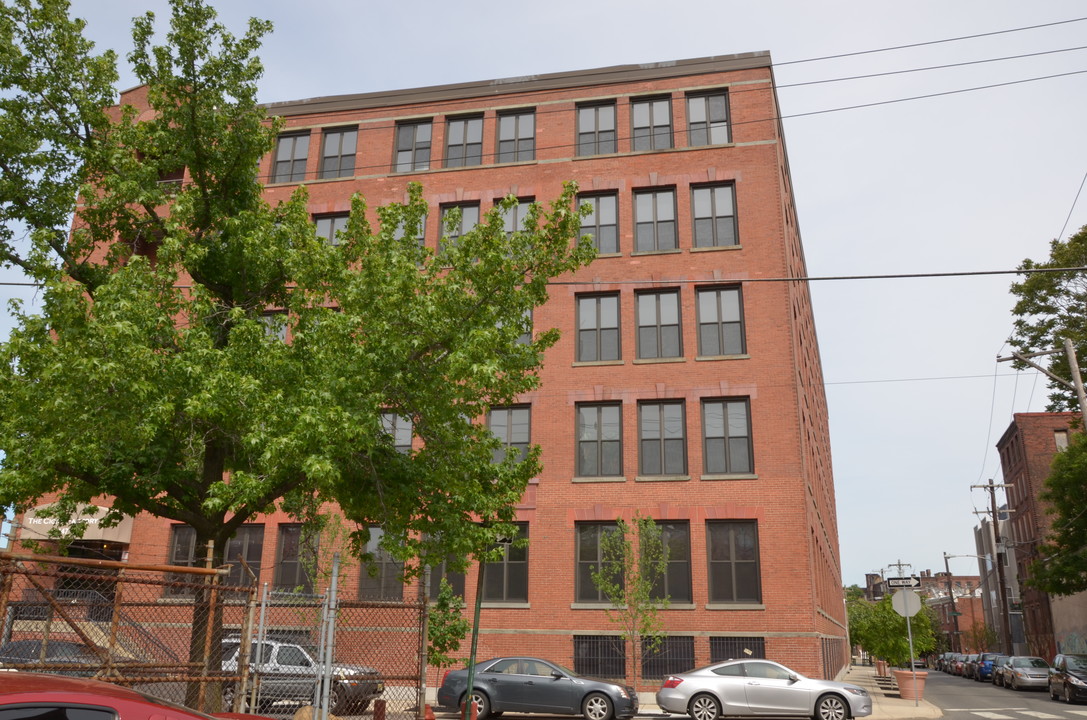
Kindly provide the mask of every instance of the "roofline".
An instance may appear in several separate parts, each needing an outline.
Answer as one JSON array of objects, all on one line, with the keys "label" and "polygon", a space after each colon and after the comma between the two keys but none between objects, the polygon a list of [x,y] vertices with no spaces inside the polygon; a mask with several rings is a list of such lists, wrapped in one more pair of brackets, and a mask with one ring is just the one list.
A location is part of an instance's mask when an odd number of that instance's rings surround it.
[{"label": "roofline", "polygon": [[754,52],[643,64],[620,65],[599,68],[397,90],[329,96],[263,104],[270,116],[286,116],[429,103],[548,90],[593,86],[740,70],[772,67],[769,50]]}]

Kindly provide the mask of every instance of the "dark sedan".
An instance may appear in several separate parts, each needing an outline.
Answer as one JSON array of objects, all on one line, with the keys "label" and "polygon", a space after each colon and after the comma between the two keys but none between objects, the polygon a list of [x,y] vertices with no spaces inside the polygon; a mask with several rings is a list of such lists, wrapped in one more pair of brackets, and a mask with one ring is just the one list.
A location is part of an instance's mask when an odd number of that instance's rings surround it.
[{"label": "dark sedan", "polygon": [[[528,712],[585,716],[586,720],[608,720],[633,717],[638,711],[637,695],[632,687],[609,681],[584,677],[558,664],[532,657],[502,657],[476,664],[472,696],[477,708],[477,720],[485,720],[489,715],[505,712]],[[447,708],[458,708],[466,699],[468,669],[447,672],[437,693],[438,705]]]},{"label": "dark sedan", "polygon": [[1079,654],[1058,654],[1054,660],[1048,681],[1049,694],[1052,700],[1063,700],[1070,703],[1087,700],[1087,655]]},{"label": "dark sedan", "polygon": [[101,670],[105,665],[105,661],[108,657],[115,666],[132,660],[109,654],[105,649],[91,647],[78,642],[59,640],[23,639],[0,644],[0,668],[7,669],[26,670],[56,674],[89,677]]}]

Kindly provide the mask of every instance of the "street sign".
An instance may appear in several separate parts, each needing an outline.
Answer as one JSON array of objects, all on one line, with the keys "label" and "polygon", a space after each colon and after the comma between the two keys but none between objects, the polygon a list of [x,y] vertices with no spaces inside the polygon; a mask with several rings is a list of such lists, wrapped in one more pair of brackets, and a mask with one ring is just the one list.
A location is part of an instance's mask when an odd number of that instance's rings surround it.
[{"label": "street sign", "polygon": [[907,618],[911,617],[921,610],[922,604],[920,597],[914,591],[907,589],[900,589],[895,591],[892,597],[892,606],[896,613]]},{"label": "street sign", "polygon": [[887,578],[886,581],[887,586],[891,588],[913,588],[920,587],[921,583],[920,578],[916,576],[910,576],[908,577],[899,577]]}]

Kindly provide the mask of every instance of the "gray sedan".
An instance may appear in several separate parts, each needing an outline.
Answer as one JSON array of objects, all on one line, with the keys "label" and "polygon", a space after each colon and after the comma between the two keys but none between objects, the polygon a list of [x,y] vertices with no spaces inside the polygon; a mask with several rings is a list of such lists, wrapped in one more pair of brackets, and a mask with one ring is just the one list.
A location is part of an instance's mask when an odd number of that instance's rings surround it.
[{"label": "gray sedan", "polygon": [[662,710],[676,714],[689,714],[693,720],[715,720],[721,716],[739,716],[760,715],[813,717],[817,720],[844,720],[850,717],[862,717],[872,714],[872,701],[866,690],[858,686],[831,681],[807,678],[775,662],[764,660],[730,660],[668,677],[656,695],[657,703]]}]

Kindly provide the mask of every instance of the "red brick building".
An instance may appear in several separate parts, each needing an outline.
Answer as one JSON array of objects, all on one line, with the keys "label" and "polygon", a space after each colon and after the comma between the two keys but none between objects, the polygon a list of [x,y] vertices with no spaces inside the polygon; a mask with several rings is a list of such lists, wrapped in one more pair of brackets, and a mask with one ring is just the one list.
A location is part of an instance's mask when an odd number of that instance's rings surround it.
[{"label": "red brick building", "polygon": [[[540,444],[544,471],[527,489],[517,513],[529,546],[486,568],[480,656],[527,651],[597,674],[629,664],[630,651],[610,641],[617,634],[587,573],[598,561],[600,529],[637,511],[659,520],[672,550],[665,586],[672,605],[665,613],[666,651],[645,664],[647,687],[663,674],[742,654],[765,655],[815,677],[835,677],[848,660],[826,400],[806,271],[769,53],[746,54],[271,104],[268,111],[286,120],[276,151],[262,165],[268,202],[275,204],[306,183],[318,232],[333,239],[356,191],[373,207],[406,199],[406,184],[419,181],[431,208],[421,243],[437,248],[444,212],[459,207],[465,228],[506,195],[547,202],[573,179],[594,211],[583,227],[596,241],[600,256],[588,267],[552,286],[550,301],[533,316],[537,327],[560,327],[563,339],[546,355],[541,386],[514,407],[493,410],[488,422],[511,444]],[[262,580],[287,588],[302,580],[296,524],[275,514],[244,528],[227,552],[259,569]],[[187,528],[140,516],[119,548],[131,561],[192,563],[195,553]],[[391,563],[375,579],[353,568],[340,585],[363,597],[394,598],[416,591],[394,582]],[[474,571],[459,580],[468,599],[476,595]],[[121,102],[138,102],[138,89]]]}]

